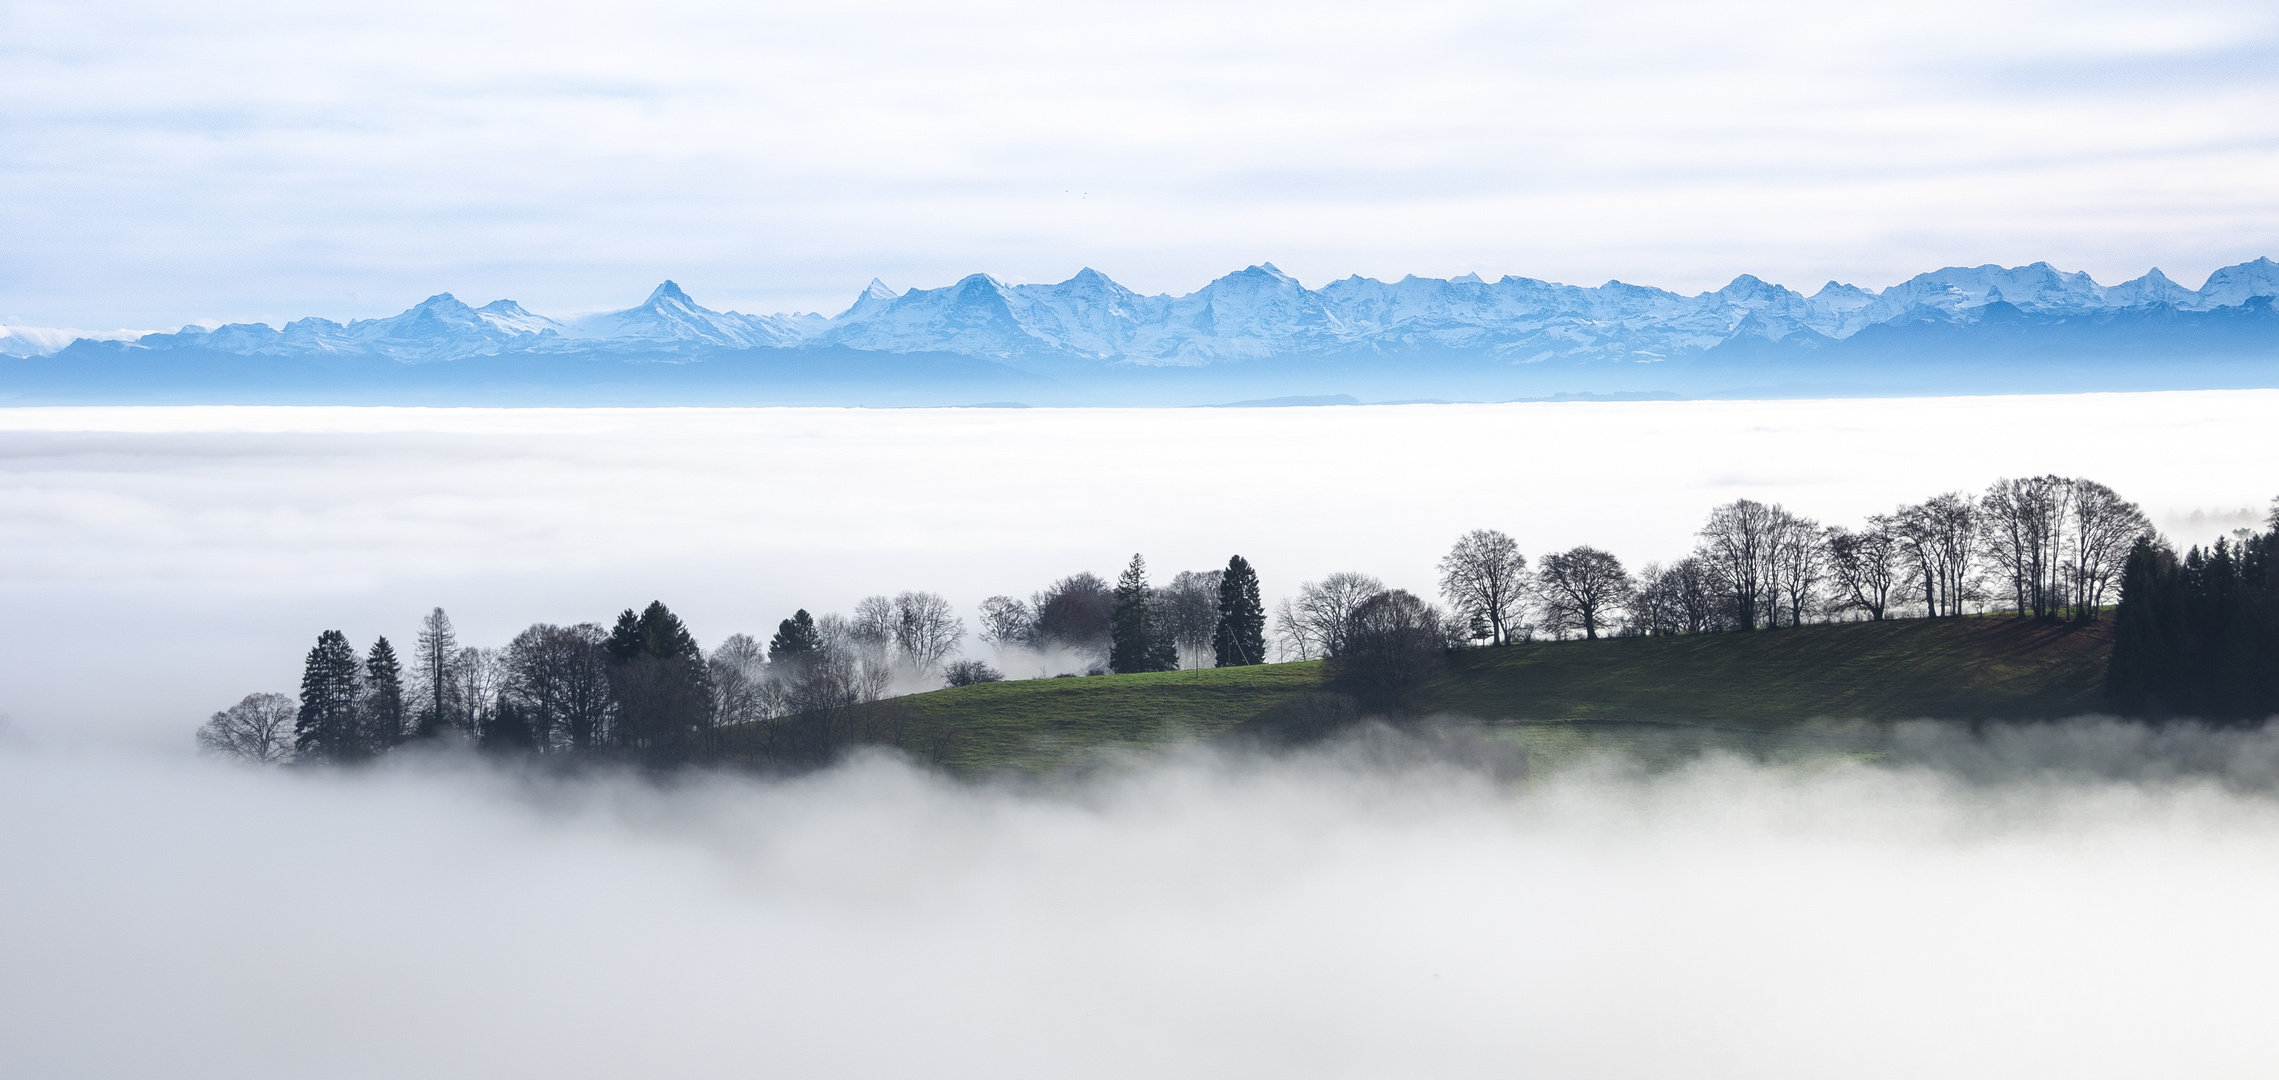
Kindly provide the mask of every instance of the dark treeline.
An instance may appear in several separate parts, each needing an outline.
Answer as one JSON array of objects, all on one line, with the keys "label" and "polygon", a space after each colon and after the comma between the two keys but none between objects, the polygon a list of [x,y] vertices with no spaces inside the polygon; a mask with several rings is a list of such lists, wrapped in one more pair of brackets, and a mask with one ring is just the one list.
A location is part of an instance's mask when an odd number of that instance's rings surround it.
[{"label": "dark treeline", "polygon": [[[463,646],[442,608],[425,616],[407,658],[383,637],[360,654],[341,631],[324,631],[305,656],[299,697],[257,693],[214,715],[197,733],[202,749],[257,761],[346,764],[372,760],[411,743],[451,742],[506,754],[626,757],[653,764],[737,760],[790,767],[823,762],[847,746],[865,742],[926,743],[873,705],[896,692],[1001,680],[1002,673],[982,660],[954,658],[968,630],[947,600],[933,592],[914,591],[860,600],[851,616],[794,611],[766,642],[735,633],[708,652],[662,601],[622,612],[612,626],[533,624],[500,649]],[[1144,561],[1136,555],[1113,589],[1088,572],[1061,579],[1025,602],[997,596],[983,604],[981,638],[999,651],[1085,674],[1173,670],[1183,664],[1229,666],[1265,662],[1264,611],[1256,572],[1238,555],[1222,570],[1180,573],[1166,589],[1149,586]]]},{"label": "dark treeline", "polygon": [[2125,565],[2115,626],[2114,653],[2108,670],[2107,695],[2117,708],[2136,716],[2182,716],[2225,722],[2260,720],[2279,713],[2279,567],[2272,558],[2279,543],[2279,513],[2275,513],[2272,532],[2216,542],[2211,548],[2193,548],[2179,559],[2173,549],[2148,536],[2135,544]]},{"label": "dark treeline", "polygon": [[[1852,526],[1826,526],[1776,505],[1743,499],[1712,509],[1687,557],[1631,572],[1612,552],[1586,545],[1528,560],[1508,534],[1486,528],[1463,535],[1436,566],[1446,610],[1362,572],[1339,573],[1303,585],[1272,612],[1272,645],[1281,660],[1325,659],[1331,684],[1364,710],[1392,714],[1459,649],[1530,640],[1762,631],[1822,622],[2007,613],[2019,618],[2088,623],[2119,602],[2110,697],[2129,713],[2243,719],[2279,711],[2279,589],[2268,536],[2246,536],[2178,557],[2158,539],[2140,508],[2093,480],[2044,476],[1996,482],[1978,496],[1950,491]],[[777,765],[814,764],[855,743],[887,742],[925,754],[950,733],[903,731],[898,711],[871,708],[894,693],[998,681],[1006,675],[983,659],[958,655],[968,628],[938,593],[907,592],[860,600],[851,616],[792,613],[766,642],[735,633],[708,653],[663,602],[621,613],[613,624],[532,625],[499,650],[461,646],[441,608],[427,615],[407,656],[383,637],[360,654],[339,631],[326,631],[307,654],[299,697],[258,693],[215,715],[198,735],[202,747],[259,761],[368,761],[410,741],[451,739],[502,753],[624,755],[650,762],[739,760]],[[1026,598],[992,595],[979,608],[978,640],[1034,676],[1154,672],[1267,663],[1270,621],[1256,570],[1239,555],[1219,570],[1180,572],[1158,587],[1136,554],[1113,584],[1089,572],[1064,577]]]}]

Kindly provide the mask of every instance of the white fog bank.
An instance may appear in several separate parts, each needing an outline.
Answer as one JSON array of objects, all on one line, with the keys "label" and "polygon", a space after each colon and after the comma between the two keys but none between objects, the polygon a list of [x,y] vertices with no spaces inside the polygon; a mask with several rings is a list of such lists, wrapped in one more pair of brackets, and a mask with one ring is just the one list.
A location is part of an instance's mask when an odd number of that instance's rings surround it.
[{"label": "white fog bank", "polygon": [[1748,496],[1838,524],[1950,489],[1979,490],[1995,478],[2052,472],[2093,477],[2142,503],[2155,521],[2201,542],[2260,517],[2279,482],[2264,446],[2279,390],[2185,393],[1832,401],[1587,403],[1255,409],[747,409],[549,410],[294,408],[0,408],[0,696],[20,732],[127,739],[181,748],[204,716],[252,691],[290,691],[317,632],[341,628],[360,648],[382,633],[405,645],[430,607],[445,606],[467,644],[500,645],[529,623],[599,621],[659,598],[683,615],[706,648],[737,631],[764,637],[794,609],[847,611],[861,596],[920,588],[945,593],[966,620],[989,594],[1025,595],[1080,569],[1111,577],[1138,551],[1159,582],[1242,554],[1258,567],[1269,602],[1333,571],[1358,570],[1423,595],[1435,592],[1434,563],[1459,533],[1487,526],[1511,533],[1530,557],[1588,542],[1635,564],[1682,555],[1710,506]]},{"label": "white fog bank", "polygon": [[623,779],[537,780],[462,761],[408,761],[366,774],[261,772],[174,759],[1,748],[0,1043],[16,1076],[313,1077],[1752,1077],[2270,1076],[2279,1056],[2267,1032],[2279,938],[2269,899],[2279,893],[2279,737],[2080,724],[2007,729],[1982,741],[1928,724],[1903,731],[1885,760],[1770,765],[1717,756],[1659,774],[1600,759],[1512,783],[1412,752],[1383,734],[1302,756],[1258,760],[1196,752],[1021,789],[953,783],[877,757],[792,782],[703,777],[665,788]]}]

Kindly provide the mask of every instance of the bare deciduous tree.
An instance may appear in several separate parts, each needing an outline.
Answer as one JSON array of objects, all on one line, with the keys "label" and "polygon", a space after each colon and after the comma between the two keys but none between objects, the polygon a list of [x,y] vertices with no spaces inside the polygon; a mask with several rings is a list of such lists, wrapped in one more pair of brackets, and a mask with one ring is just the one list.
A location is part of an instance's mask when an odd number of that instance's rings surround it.
[{"label": "bare deciduous tree", "polygon": [[1402,590],[1389,590],[1368,598],[1354,609],[1342,637],[1342,653],[1330,664],[1334,681],[1356,695],[1368,707],[1390,711],[1397,710],[1412,691],[1445,667],[1448,647],[1445,619],[1438,608]]},{"label": "bare deciduous tree", "polygon": [[723,726],[757,723],[768,717],[766,686],[767,664],[764,646],[747,634],[733,634],[722,641],[706,659],[710,685],[714,695],[716,724]]},{"label": "bare deciduous tree", "polygon": [[605,643],[607,634],[599,625],[589,623],[566,627],[536,623],[516,636],[504,650],[505,682],[509,694],[528,715],[533,745],[540,750],[585,750],[608,743],[611,703]]},{"label": "bare deciduous tree", "polygon": [[983,600],[980,609],[980,623],[977,636],[982,642],[1001,648],[1031,644],[1035,634],[1035,613],[1028,603],[1010,596],[998,595]]},{"label": "bare deciduous tree", "polygon": [[938,593],[923,591],[906,591],[895,596],[892,607],[892,634],[895,645],[912,666],[921,673],[935,669],[949,653],[955,650],[966,634],[966,628],[948,601]]},{"label": "bare deciduous tree", "polygon": [[1743,630],[1756,629],[1772,603],[1778,539],[1788,515],[1779,506],[1743,499],[1715,508],[1699,534],[1703,541],[1702,555],[1716,567],[1718,579],[1730,595],[1736,627]]},{"label": "bare deciduous tree", "polygon": [[1599,632],[1629,600],[1634,587],[1631,578],[1615,555],[1589,546],[1579,546],[1566,552],[1543,555],[1536,577],[1536,591],[1546,624],[1563,631],[1570,627],[1580,627],[1588,640],[1598,638]]},{"label": "bare deciduous tree", "polygon": [[[773,716],[806,715],[839,711],[881,700],[892,687],[893,670],[886,657],[843,632],[834,635],[826,631],[824,646],[784,670],[781,664],[766,685],[763,700],[766,712]],[[832,614],[817,621],[820,628],[836,621],[843,628],[846,620]]]},{"label": "bare deciduous tree", "polygon": [[1961,616],[1967,603],[1977,597],[1977,559],[1980,554],[1977,502],[1960,493],[1946,493],[1912,506],[1902,507],[1893,517],[1895,531],[1910,568],[1915,588],[1921,589],[1928,616]]},{"label": "bare deciduous tree", "polygon": [[1372,576],[1356,572],[1338,572],[1327,576],[1322,581],[1303,583],[1296,600],[1285,600],[1278,605],[1276,632],[1285,649],[1303,659],[1336,657],[1343,651],[1345,632],[1352,612],[1368,599],[1385,591],[1382,582]]},{"label": "bare deciduous tree", "polygon": [[494,648],[462,647],[452,664],[451,676],[455,688],[453,696],[460,704],[456,720],[462,731],[471,738],[480,738],[487,724],[493,719],[506,683],[506,671],[501,650]]},{"label": "bare deciduous tree", "polygon": [[254,693],[229,708],[215,713],[196,733],[196,741],[201,753],[231,757],[257,764],[281,764],[293,758],[294,728],[299,706],[290,696],[273,693]]},{"label": "bare deciduous tree", "polygon": [[1856,532],[1837,526],[1828,530],[1827,537],[1831,573],[1837,590],[1839,607],[1866,613],[1871,621],[1883,621],[1887,616],[1903,574],[1898,541],[1893,532],[1890,518],[1881,515],[1869,518],[1866,527]]},{"label": "bare deciduous tree", "polygon": [[1465,534],[1438,564],[1441,591],[1460,612],[1488,619],[1496,643],[1507,642],[1524,598],[1527,562],[1510,536],[1495,530],[1481,529]]},{"label": "bare deciduous tree", "polygon": [[1182,656],[1198,666],[1210,655],[1218,618],[1217,603],[1224,570],[1201,571],[1180,571],[1160,593],[1162,622]]},{"label": "bare deciduous tree", "polygon": [[1683,632],[1683,613],[1672,586],[1670,570],[1658,563],[1648,562],[1636,574],[1637,584],[1629,608],[1629,616],[1625,624],[1625,633],[1642,636],[1672,635]]},{"label": "bare deciduous tree", "polygon": [[866,646],[883,650],[893,646],[896,626],[896,614],[893,601],[884,595],[873,595],[858,601],[848,624],[848,632],[852,639]]},{"label": "bare deciduous tree", "polygon": [[1036,638],[1039,645],[1104,651],[1111,636],[1113,620],[1113,595],[1108,583],[1092,573],[1082,572],[1058,580],[1032,598],[1036,616]]},{"label": "bare deciduous tree", "polygon": [[2061,567],[2064,556],[2064,529],[2072,499],[2071,482],[2051,474],[2037,477],[1997,480],[1978,502],[1981,551],[2002,573],[2011,588],[2013,608],[2020,617],[2048,617],[2064,604],[2065,576]]},{"label": "bare deciduous tree", "polygon": [[2108,594],[2117,592],[2117,581],[2138,538],[2151,534],[2153,528],[2141,509],[2101,483],[2084,479],[2074,480],[2069,560],[2073,577],[2074,614],[2078,621],[2094,620]]},{"label": "bare deciduous tree", "polygon": [[1828,552],[1824,533],[1816,521],[1783,512],[1775,534],[1773,591],[1776,607],[1786,608],[1789,626],[1801,626],[1820,606],[1821,587],[1827,575]]},{"label": "bare deciduous tree", "polygon": [[444,609],[437,607],[422,619],[411,669],[415,703],[413,707],[415,727],[422,734],[432,735],[445,729],[462,726],[462,704],[457,695],[458,683],[452,671],[460,653],[452,624]]}]

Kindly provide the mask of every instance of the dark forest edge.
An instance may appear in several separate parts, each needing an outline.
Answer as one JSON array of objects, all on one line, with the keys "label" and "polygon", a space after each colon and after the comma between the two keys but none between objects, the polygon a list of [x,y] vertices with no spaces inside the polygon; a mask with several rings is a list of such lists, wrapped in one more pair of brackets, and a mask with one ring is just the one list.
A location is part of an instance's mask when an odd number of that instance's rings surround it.
[{"label": "dark forest edge", "polygon": [[[1693,695],[1708,720],[1722,670],[1738,658],[1772,671],[1785,651],[1822,672],[1753,705],[1766,722],[1903,715],[1827,685],[1836,673],[1899,707],[1937,708],[1953,719],[2043,716],[2054,701],[2072,710],[2241,724],[2279,712],[2279,575],[2269,555],[2279,534],[2247,531],[2180,555],[2154,532],[2140,508],[2094,480],[2044,476],[1994,482],[1982,495],[1948,492],[1849,527],[1823,525],[1778,506],[1742,499],[1712,510],[1689,557],[1631,572],[1614,554],[1588,545],[1527,560],[1507,534],[1483,528],[1462,536],[1437,565],[1446,609],[1362,573],[1335,573],[1266,609],[1255,568],[1237,555],[1221,570],[1181,573],[1157,588],[1136,554],[1114,585],[1086,572],[1062,578],[1027,599],[993,595],[980,606],[978,639],[999,663],[1037,676],[1011,684],[985,657],[959,657],[968,628],[938,593],[866,597],[851,616],[793,613],[766,643],[735,633],[708,652],[662,601],[622,612],[611,627],[532,625],[501,650],[461,647],[442,608],[424,618],[408,664],[384,637],[360,654],[340,631],[325,631],[306,657],[300,695],[251,694],[198,730],[202,750],[263,763],[356,764],[414,745],[472,745],[492,754],[661,767],[734,764],[770,769],[814,768],[866,744],[963,770],[1059,760],[1090,742],[1129,743],[1237,728],[1270,739],[1310,738],[1369,717],[1397,719],[1451,710],[1486,719],[1536,714],[1566,686],[1568,718],[1683,720],[1624,688],[1646,684]],[[1826,634],[1760,634],[1833,623],[1887,624],[1924,620],[2079,629],[2081,634],[1923,638],[1905,648],[1945,650],[1935,661],[1856,634],[1831,654]],[[2027,648],[2048,652],[2046,686],[2002,687],[1977,675],[2020,665]],[[1985,688],[1947,699],[1908,693],[1884,671]],[[1722,660],[1679,647],[1646,654],[1614,643],[1634,638],[1723,648]],[[1522,672],[1556,641],[1565,684]]]}]

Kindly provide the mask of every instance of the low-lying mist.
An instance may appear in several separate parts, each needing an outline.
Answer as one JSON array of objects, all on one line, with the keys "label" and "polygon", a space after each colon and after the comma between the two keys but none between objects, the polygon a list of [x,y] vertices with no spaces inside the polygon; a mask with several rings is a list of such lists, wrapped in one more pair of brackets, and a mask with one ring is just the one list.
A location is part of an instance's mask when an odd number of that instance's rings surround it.
[{"label": "low-lying mist", "polygon": [[964,782],[872,755],[803,778],[538,776],[463,757],[408,758],[371,771],[262,771],[184,760],[1,746],[0,1043],[14,1075],[219,1077],[1186,1076],[2266,1076],[2279,1056],[2263,1029],[2279,959],[2279,735],[2082,722],[1984,730],[1924,723],[1798,760],[1708,754],[1653,768],[1613,755],[1527,760],[1501,740],[1457,726],[1417,736],[1376,728],[1309,750],[1269,754],[1210,748],[1105,762],[1060,778]]}]

